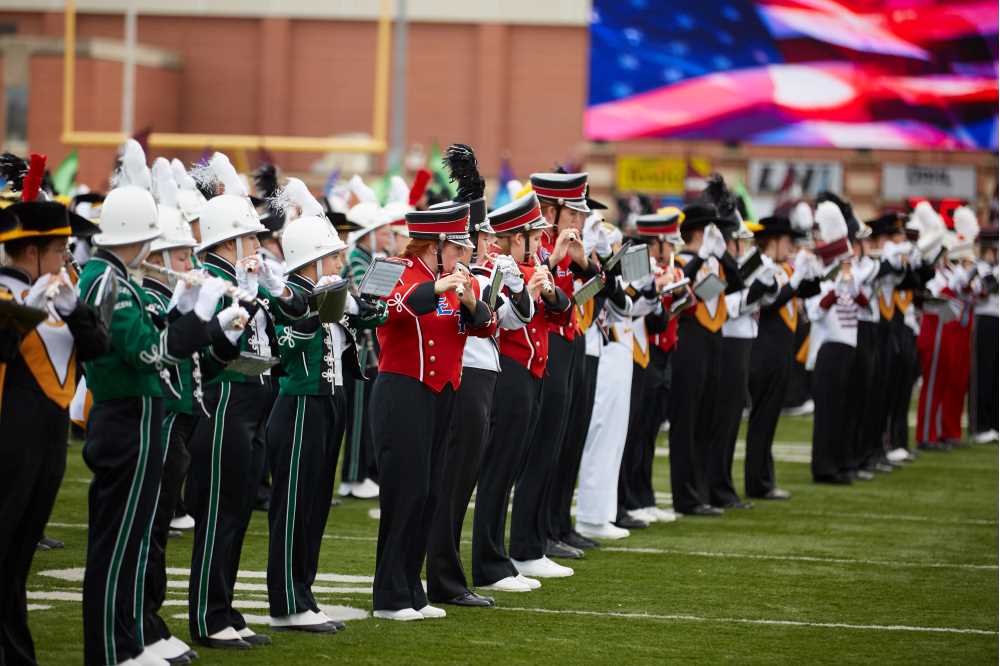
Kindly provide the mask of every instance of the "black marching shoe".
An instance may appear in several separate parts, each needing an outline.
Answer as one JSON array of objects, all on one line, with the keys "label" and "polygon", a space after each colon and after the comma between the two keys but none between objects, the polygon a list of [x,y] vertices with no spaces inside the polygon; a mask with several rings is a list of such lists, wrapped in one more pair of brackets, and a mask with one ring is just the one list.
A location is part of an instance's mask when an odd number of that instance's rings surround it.
[{"label": "black marching shoe", "polygon": [[574,530],[562,536],[561,541],[566,544],[574,548],[581,550],[586,550],[599,548],[600,544],[597,542],[581,535]]},{"label": "black marching shoe", "polygon": [[251,647],[258,647],[267,646],[272,644],[270,637],[266,635],[254,633],[248,636],[243,636],[242,640],[247,643]]},{"label": "black marching shoe", "polygon": [[494,607],[496,604],[493,598],[480,595],[472,591],[466,591],[465,593],[446,601],[434,601],[434,603],[442,603],[459,606],[472,607]]},{"label": "black marching shoe", "polygon": [[198,638],[193,641],[205,647],[215,649],[223,649],[244,650],[251,649],[251,644],[241,638],[233,639]]},{"label": "black marching shoe", "polygon": [[814,477],[814,482],[816,483],[838,485],[852,485],[853,482],[850,474],[846,472],[841,472],[831,475],[822,475]]},{"label": "black marching shoe", "polygon": [[563,542],[549,539],[546,546],[545,555],[550,558],[573,559],[582,559],[584,555],[583,551],[568,545]]},{"label": "black marching shoe", "polygon": [[705,504],[696,506],[689,511],[683,512],[687,515],[703,517],[718,517],[724,515],[724,510],[720,508]]},{"label": "black marching shoe", "polygon": [[649,523],[627,515],[619,516],[618,518],[614,523],[614,525],[620,528],[629,530],[636,529],[644,529],[649,527]]},{"label": "black marching shoe", "polygon": [[752,509],[753,507],[752,502],[739,500],[735,500],[726,504],[718,508],[727,509]]}]

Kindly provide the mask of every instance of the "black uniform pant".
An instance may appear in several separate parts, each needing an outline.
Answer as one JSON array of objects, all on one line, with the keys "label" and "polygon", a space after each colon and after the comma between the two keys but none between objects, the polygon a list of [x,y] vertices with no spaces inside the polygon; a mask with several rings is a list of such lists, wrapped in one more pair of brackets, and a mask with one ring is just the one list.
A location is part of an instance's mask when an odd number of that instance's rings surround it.
[{"label": "black uniform pant", "polygon": [[867,447],[864,463],[873,464],[885,456],[886,440],[892,404],[893,391],[896,386],[899,365],[897,341],[893,333],[891,320],[881,319],[876,326],[877,336],[877,350],[875,364],[868,389],[868,399],[862,422],[862,440],[858,445]]},{"label": "black uniform pant", "polygon": [[825,342],[819,350],[813,375],[813,398],[815,402],[813,425],[811,469],[814,479],[826,479],[852,468],[847,429],[851,426],[848,416],[851,406],[851,394],[856,388],[852,380],[852,367],[856,349],[852,346],[836,342]]},{"label": "black uniform pant", "polygon": [[998,344],[998,316],[976,315],[974,321],[973,338],[972,389],[970,393],[970,415],[971,431],[976,434],[998,429],[998,395]]},{"label": "black uniform pant", "polygon": [[807,370],[804,362],[799,362],[796,358],[800,350],[810,334],[812,324],[800,316],[797,324],[793,349],[793,363],[784,399],[784,407],[793,407],[801,405],[811,398],[812,372]]},{"label": "black uniform pant", "polygon": [[0,486],[0,611],[0,664],[35,664],[35,653],[27,617],[26,581],[36,549],[50,515],[65,471],[69,422],[68,414],[39,391],[25,386],[4,386],[2,409],[0,413],[0,456],[7,471]]},{"label": "black uniform pant", "polygon": [[672,358],[672,373],[670,423],[670,451],[671,485],[674,509],[682,513],[692,511],[695,507],[708,503],[707,470],[708,453],[720,386],[722,334],[709,332],[692,317],[684,317],[679,324],[678,344]]},{"label": "black uniform pant", "polygon": [[167,412],[162,424],[160,441],[162,445],[163,467],[161,483],[152,522],[144,539],[143,548],[144,555],[140,560],[140,565],[145,567],[145,588],[143,618],[143,639],[146,646],[172,636],[170,629],[159,614],[167,593],[166,551],[171,521],[190,461],[188,445],[194,427],[195,416],[173,412]]},{"label": "black uniform pant", "polygon": [[460,554],[461,533],[470,500],[478,478],[483,451],[489,439],[498,372],[474,368],[464,368],[461,384],[456,396],[446,451],[445,468],[441,497],[436,506],[428,539],[427,566],[427,596],[432,601],[449,601],[468,592],[468,585]]},{"label": "black uniform pant", "polygon": [[718,393],[720,398],[716,405],[716,416],[710,451],[710,458],[708,470],[709,501],[713,506],[722,507],[740,501],[734,487],[732,477],[732,469],[736,444],[743,410],[748,401],[748,387],[750,358],[753,339],[722,337],[721,362],[725,372],[725,388]]},{"label": "black uniform pant", "polygon": [[189,627],[193,639],[205,638],[228,627],[240,630],[246,627],[242,614],[233,607],[233,597],[244,537],[250,520],[265,461],[264,427],[272,405],[272,394],[269,384],[222,381],[205,389],[205,404],[213,417],[199,419],[191,439],[191,465],[186,488],[186,504],[195,519],[195,524],[189,591]]},{"label": "black uniform pant", "polygon": [[379,374],[372,391],[370,417],[377,449],[377,464],[379,469],[381,518],[379,526],[372,608],[379,610],[421,609],[428,604],[420,576],[427,550],[427,539],[435,509],[441,495],[445,462],[445,452],[456,393],[449,383],[438,394],[415,378],[399,374],[385,372]]},{"label": "black uniform pant", "polygon": [[538,559],[544,556],[547,539],[552,531],[549,526],[549,498],[569,418],[570,400],[570,379],[573,374],[574,352],[573,343],[553,331],[549,336],[549,358],[547,364],[547,373],[542,382],[541,402],[536,426],[527,452],[524,466],[516,481],[511,518],[510,557],[516,560],[527,561]]},{"label": "black uniform pant", "polygon": [[895,374],[894,385],[890,386],[890,395],[891,403],[889,429],[890,448],[909,449],[909,410],[914,386],[921,373],[920,359],[916,344],[916,336],[904,322],[900,321],[898,325],[897,338],[899,346],[898,368]]},{"label": "black uniform pant", "polygon": [[164,406],[160,398],[136,397],[96,402],[90,412],[83,457],[94,475],[89,490],[88,543],[86,569],[83,588],[84,657],[87,664],[115,664],[139,655],[143,650],[144,577],[140,573],[142,544],[155,511],[155,504],[160,485],[162,466],[161,428]]},{"label": "black uniform pant", "polygon": [[644,422],[645,412],[648,406],[644,404],[647,390],[647,369],[633,362],[630,392],[629,413],[626,440],[619,469],[618,490],[618,520],[624,518],[628,511],[645,507],[639,500],[641,470],[644,444]]},{"label": "black uniform pant", "polygon": [[329,512],[337,461],[344,432],[345,395],[339,387],[332,395],[279,395],[267,424],[267,450],[273,489],[269,512],[269,543],[267,573],[269,608],[272,617],[282,617],[307,611],[320,611],[311,589],[316,577],[322,538]]},{"label": "black uniform pant", "polygon": [[[874,392],[876,377],[881,360],[878,333],[878,324],[874,322],[859,321],[857,325],[857,344],[851,360],[850,373],[850,390],[848,394],[848,404],[844,414],[846,421],[845,437],[848,443],[847,456],[845,469],[852,470],[873,464],[872,456],[873,446],[869,438],[870,432],[870,423],[866,422],[873,409]],[[813,386],[814,396],[820,381],[814,369]]]},{"label": "black uniform pant", "polygon": [[586,352],[586,339],[582,333],[573,339],[573,364],[569,384],[570,398],[564,437],[555,471],[554,483],[549,496],[550,502],[549,537],[557,541],[572,532],[571,507],[596,393],[596,381],[599,357],[587,357]]},{"label": "black uniform pant", "polygon": [[794,360],[794,333],[788,329],[778,315],[762,315],[758,337],[754,340],[751,353],[749,374],[750,410],[747,432],[744,472],[745,491],[747,496],[756,498],[763,497],[776,487],[772,447]]},{"label": "black uniform pant", "polygon": [[368,478],[376,481],[378,477],[375,461],[376,457],[375,447],[372,435],[372,424],[370,420],[370,402],[374,381],[378,375],[377,369],[370,368],[366,371],[369,381],[345,378],[345,388],[347,399],[346,430],[346,439],[341,470],[341,480],[346,483],[361,482]]},{"label": "black uniform pant", "polygon": [[644,387],[640,418],[641,427],[640,442],[640,454],[637,458],[629,486],[633,491],[633,503],[637,506],[627,506],[628,509],[651,507],[656,505],[655,492],[653,486],[653,466],[657,442],[662,424],[667,419],[669,403],[671,352],[664,352],[656,346],[651,348],[650,362],[644,373]]},{"label": "black uniform pant", "polygon": [[524,465],[529,445],[532,440],[541,400],[542,380],[535,378],[522,364],[502,354],[500,360],[501,371],[497,380],[489,439],[483,454],[479,472],[473,530],[472,573],[474,586],[485,586],[518,574],[505,547],[507,512],[514,483]]}]

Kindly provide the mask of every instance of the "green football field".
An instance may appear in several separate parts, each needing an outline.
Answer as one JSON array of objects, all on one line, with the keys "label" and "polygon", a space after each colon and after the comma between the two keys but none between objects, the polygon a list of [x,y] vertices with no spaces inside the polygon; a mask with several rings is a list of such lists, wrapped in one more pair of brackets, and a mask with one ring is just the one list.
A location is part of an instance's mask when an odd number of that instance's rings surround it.
[{"label": "green football field", "polygon": [[[333,635],[272,634],[273,646],[237,653],[198,649],[202,663],[512,663],[915,663],[996,664],[998,660],[998,456],[995,444],[925,455],[905,469],[850,487],[815,486],[809,480],[809,418],[783,418],[775,446],[780,485],[794,493],[791,502],[758,502],[753,510],[728,512],[723,518],[684,518],[672,524],[655,525],[586,555],[571,578],[543,581],[542,589],[529,593],[499,593],[497,609],[448,609],[447,619],[398,624],[369,618],[377,523],[369,514],[376,502],[349,500],[331,511],[316,594],[332,616],[350,619],[347,631]],[[31,624],[41,664],[76,664],[82,661],[81,579],[85,556],[89,472],[82,461],[79,441],[70,447],[68,471],[47,533],[66,542],[66,549],[37,553],[28,586]],[[266,593],[264,585],[267,545],[266,515],[256,511],[243,553],[236,603],[257,631],[266,630]],[[171,588],[164,614],[177,634],[187,641],[186,593],[191,537],[187,534],[170,541]],[[656,459],[656,487],[663,506],[669,506],[669,467],[662,450]],[[737,453],[736,474],[742,489],[742,455]]]}]

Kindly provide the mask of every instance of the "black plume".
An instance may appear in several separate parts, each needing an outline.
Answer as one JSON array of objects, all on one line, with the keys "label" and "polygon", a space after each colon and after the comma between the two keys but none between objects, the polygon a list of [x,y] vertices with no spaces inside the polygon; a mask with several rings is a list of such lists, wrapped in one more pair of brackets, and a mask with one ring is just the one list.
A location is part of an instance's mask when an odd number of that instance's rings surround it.
[{"label": "black plume", "polygon": [[720,217],[729,217],[737,207],[736,198],[728,188],[722,176],[717,173],[713,173],[708,178],[706,187],[703,191],[701,196],[704,201],[715,205],[718,211]]},{"label": "black plume", "polygon": [[263,163],[257,170],[253,172],[253,179],[258,196],[264,199],[271,199],[275,197],[279,189],[278,176],[276,167],[272,164],[268,163]]},{"label": "black plume", "polygon": [[461,202],[469,202],[483,197],[485,189],[485,181],[478,171],[478,163],[473,150],[470,146],[463,144],[452,144],[446,149],[443,160],[450,173],[450,181],[458,183],[458,194],[455,200]]},{"label": "black plume", "polygon": [[18,192],[22,191],[24,178],[28,172],[29,164],[27,160],[18,156],[8,152],[4,152],[0,157],[0,177],[3,177],[8,183],[10,189]]}]

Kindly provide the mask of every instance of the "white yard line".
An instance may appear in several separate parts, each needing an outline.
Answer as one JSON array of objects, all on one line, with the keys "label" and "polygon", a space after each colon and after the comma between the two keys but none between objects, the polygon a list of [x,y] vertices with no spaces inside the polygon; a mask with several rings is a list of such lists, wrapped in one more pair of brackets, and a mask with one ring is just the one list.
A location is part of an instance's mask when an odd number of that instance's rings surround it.
[{"label": "white yard line", "polygon": [[958,563],[929,561],[925,562],[901,561],[855,558],[847,558],[795,555],[780,555],[699,551],[688,551],[676,549],[637,548],[604,546],[599,550],[607,552],[665,555],[734,559],[762,560],[869,566],[881,566],[907,568],[929,568],[987,570],[996,571],[999,567],[995,564]]},{"label": "white yard line", "polygon": [[940,523],[982,526],[994,526],[998,524],[997,520],[989,519],[957,518],[946,516],[934,517],[903,514],[889,514],[862,512],[855,513],[851,512],[836,512],[812,511],[789,509],[785,514],[794,515],[871,520],[884,520],[910,522]]},{"label": "white yard line", "polygon": [[709,617],[685,614],[661,614],[633,613],[610,611],[572,610],[497,606],[496,610],[545,614],[560,614],[642,620],[692,622],[699,622],[719,624],[737,624],[815,628],[894,632],[912,632],[966,634],[993,636],[997,635],[997,631],[972,628],[899,625],[859,624],[836,622],[813,622],[794,620],[783,620],[744,618]]}]

